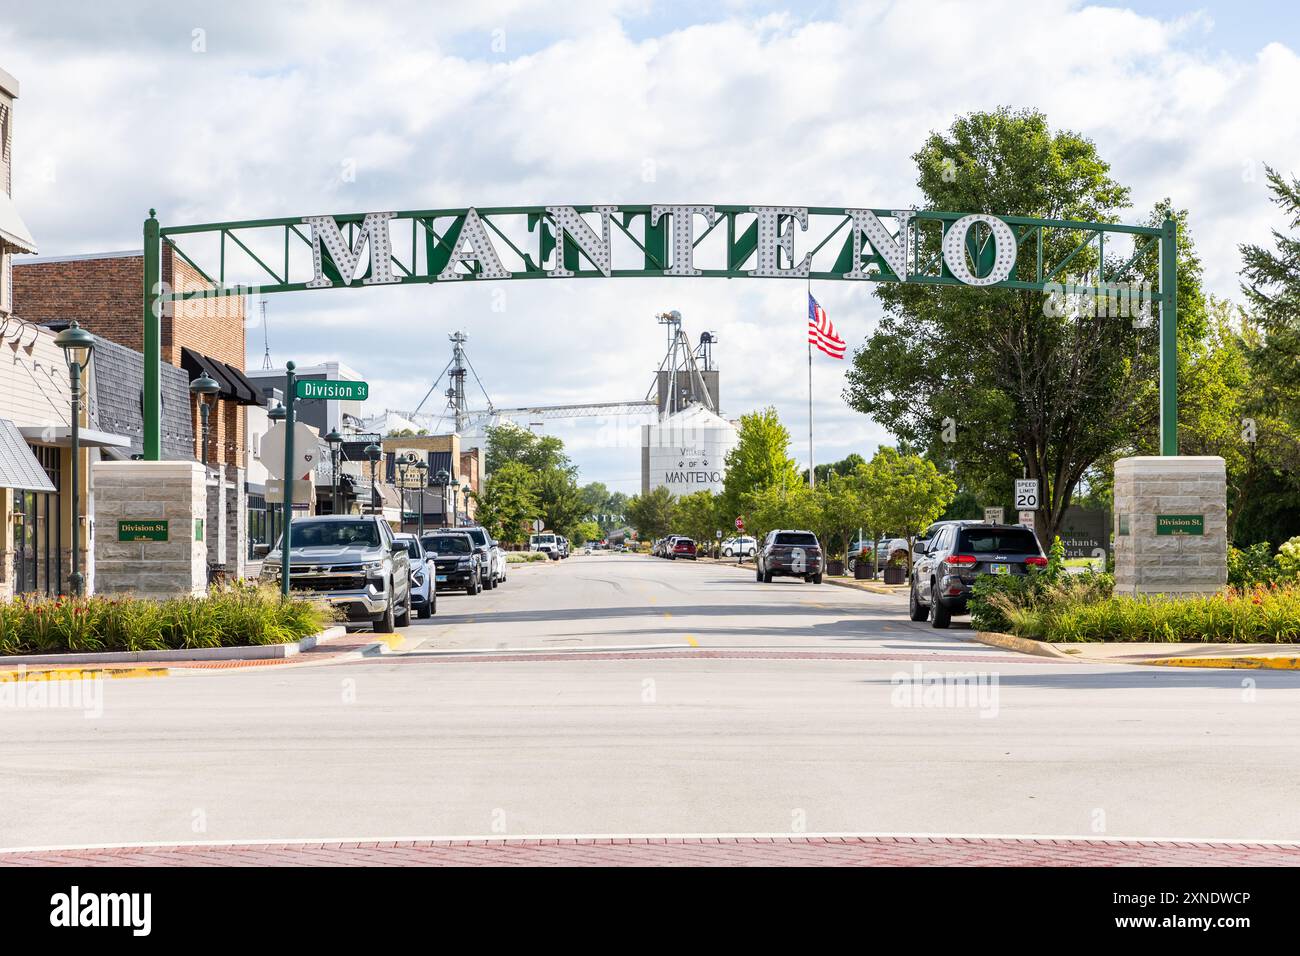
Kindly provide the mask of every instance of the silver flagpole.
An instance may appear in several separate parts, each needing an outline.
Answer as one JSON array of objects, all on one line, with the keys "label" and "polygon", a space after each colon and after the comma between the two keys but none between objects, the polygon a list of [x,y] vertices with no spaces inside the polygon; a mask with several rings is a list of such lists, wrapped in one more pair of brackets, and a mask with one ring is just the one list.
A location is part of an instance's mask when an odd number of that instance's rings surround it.
[{"label": "silver flagpole", "polygon": [[[815,464],[813,434],[813,407],[812,374],[811,340],[807,343],[808,359],[809,431],[809,488],[815,487]],[[808,289],[809,308],[811,308],[812,301],[809,278]]]}]

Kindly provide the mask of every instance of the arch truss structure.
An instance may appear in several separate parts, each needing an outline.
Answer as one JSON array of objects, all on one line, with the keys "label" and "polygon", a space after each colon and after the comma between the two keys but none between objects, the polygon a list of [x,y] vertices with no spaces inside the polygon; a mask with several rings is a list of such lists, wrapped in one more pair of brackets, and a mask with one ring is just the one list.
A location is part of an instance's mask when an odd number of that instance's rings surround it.
[{"label": "arch truss structure", "polygon": [[[1082,296],[1141,321],[1159,306],[1161,453],[1177,454],[1175,315],[1177,307],[1175,222],[1145,226],[908,209],[678,204],[501,207],[355,213],[186,225],[162,226],[152,210],[144,225],[145,458],[160,457],[160,400],[161,316],[178,303],[225,296],[445,282],[634,277],[778,278],[905,283],[1044,292],[1046,309]],[[174,286],[161,281],[164,248],[189,268],[173,271]]]}]

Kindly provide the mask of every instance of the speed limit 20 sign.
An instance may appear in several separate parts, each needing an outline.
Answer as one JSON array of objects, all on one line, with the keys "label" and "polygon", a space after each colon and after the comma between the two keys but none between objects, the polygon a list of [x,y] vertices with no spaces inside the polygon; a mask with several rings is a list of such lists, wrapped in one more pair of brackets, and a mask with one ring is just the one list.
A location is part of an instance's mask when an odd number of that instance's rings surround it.
[{"label": "speed limit 20 sign", "polygon": [[1037,479],[1015,479],[1015,509],[1020,510],[1036,510],[1039,506],[1039,483]]}]

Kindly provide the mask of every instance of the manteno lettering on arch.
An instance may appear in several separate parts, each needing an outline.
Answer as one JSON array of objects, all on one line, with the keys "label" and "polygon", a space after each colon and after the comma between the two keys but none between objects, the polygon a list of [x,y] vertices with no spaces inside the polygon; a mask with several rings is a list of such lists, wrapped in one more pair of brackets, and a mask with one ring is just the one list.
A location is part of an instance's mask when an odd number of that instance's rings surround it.
[{"label": "manteno lettering on arch", "polygon": [[[511,280],[634,277],[781,278],[921,284],[1048,291],[1069,288],[1104,295],[1117,283],[1133,283],[1138,265],[1157,255],[1161,280],[1151,300],[1160,303],[1162,452],[1176,454],[1175,341],[1172,317],[1176,312],[1176,228],[1171,219],[1157,227],[928,210],[698,204],[561,205],[364,212],[163,227],[152,212],[144,227],[145,454],[150,460],[159,458],[160,315],[169,302],[220,296],[383,286]],[[170,288],[161,281],[163,248],[185,261],[201,277],[197,288]],[[1088,262],[1082,277],[1068,270]]]}]

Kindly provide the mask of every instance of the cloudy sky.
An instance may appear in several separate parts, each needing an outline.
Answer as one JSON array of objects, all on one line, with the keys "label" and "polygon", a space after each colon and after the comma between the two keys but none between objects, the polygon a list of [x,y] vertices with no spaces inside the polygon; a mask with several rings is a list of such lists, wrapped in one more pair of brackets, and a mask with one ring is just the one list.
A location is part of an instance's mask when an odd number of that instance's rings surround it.
[{"label": "cloudy sky", "polygon": [[[15,200],[44,255],[139,248],[141,221],[153,205],[164,224],[382,210],[504,205],[678,202],[896,207],[920,202],[911,156],[930,131],[946,129],[957,114],[1005,105],[1043,109],[1053,126],[1087,134],[1133,193],[1135,220],[1163,195],[1188,208],[1211,291],[1235,296],[1239,241],[1265,241],[1278,220],[1263,184],[1263,163],[1300,173],[1300,14],[1291,2],[1137,0],[1097,4],[1059,0],[655,3],[648,0],[416,2],[43,2],[7,6],[0,18],[0,65],[23,84],[15,118]],[[699,279],[624,280],[480,285],[471,283],[274,296],[268,300],[270,348],[276,363],[342,360],[371,380],[375,407],[412,408],[448,360],[447,334],[463,328],[472,360],[498,406],[643,399],[664,347],[655,313],[677,308],[693,338],[706,329],[718,333],[724,412],[731,416],[772,402],[795,435],[794,454],[807,461],[807,405],[802,284]],[[870,452],[888,435],[840,400],[844,364],[819,357],[815,366],[817,461]],[[635,432],[589,420],[546,425],[567,441],[584,477],[630,492],[640,488]],[[869,335],[880,309],[867,286],[823,282],[813,290],[851,345]],[[262,329],[249,329],[249,365],[261,365]]]}]

